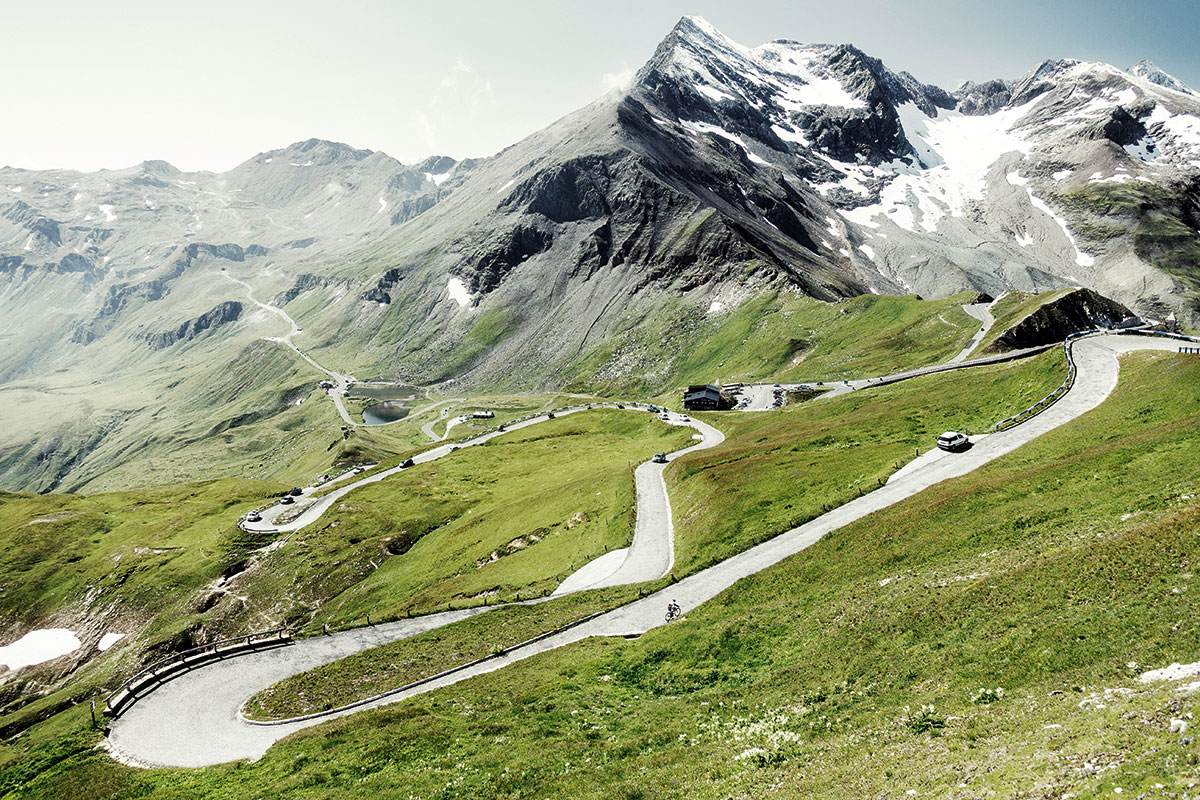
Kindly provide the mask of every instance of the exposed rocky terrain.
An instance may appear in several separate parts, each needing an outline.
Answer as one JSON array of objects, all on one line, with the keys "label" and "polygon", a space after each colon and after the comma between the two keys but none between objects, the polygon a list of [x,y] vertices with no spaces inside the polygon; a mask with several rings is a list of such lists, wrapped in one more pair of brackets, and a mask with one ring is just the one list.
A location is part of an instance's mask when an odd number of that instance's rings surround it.
[{"label": "exposed rocky terrain", "polygon": [[1068,335],[1097,328],[1114,328],[1136,321],[1132,313],[1122,305],[1106,298],[1089,289],[1084,288],[1075,290],[1042,305],[1010,328],[1001,333],[992,350],[1020,349],[1063,341]]}]

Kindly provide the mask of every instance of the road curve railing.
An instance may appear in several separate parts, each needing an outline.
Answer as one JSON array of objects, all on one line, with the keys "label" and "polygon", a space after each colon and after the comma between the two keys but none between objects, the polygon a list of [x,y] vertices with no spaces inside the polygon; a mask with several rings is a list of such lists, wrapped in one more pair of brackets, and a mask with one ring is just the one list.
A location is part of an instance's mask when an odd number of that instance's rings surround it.
[{"label": "road curve railing", "polygon": [[1077,368],[1073,354],[1073,346],[1075,342],[1087,337],[1112,333],[1119,333],[1123,335],[1135,335],[1163,337],[1192,342],[1200,341],[1195,337],[1172,333],[1141,328],[1113,330],[1093,329],[1069,334],[1063,342],[1063,346],[1068,368],[1067,375],[1059,386],[1037,402],[1009,417],[993,425],[993,433],[1005,430],[1035,417],[1053,405],[1073,387],[1077,374]]},{"label": "road curve railing", "polygon": [[148,665],[129,677],[105,698],[105,714],[115,717],[119,715],[131,701],[137,697],[140,690],[151,684],[156,684],[180,671],[188,669],[210,661],[245,652],[288,644],[292,641],[288,628],[284,627],[214,641],[169,655]]}]

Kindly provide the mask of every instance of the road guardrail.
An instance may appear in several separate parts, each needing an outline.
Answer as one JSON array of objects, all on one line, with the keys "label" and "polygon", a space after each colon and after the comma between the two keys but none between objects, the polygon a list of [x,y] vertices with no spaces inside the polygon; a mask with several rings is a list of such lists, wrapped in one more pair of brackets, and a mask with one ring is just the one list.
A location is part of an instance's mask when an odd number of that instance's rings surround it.
[{"label": "road guardrail", "polygon": [[[1092,329],[1071,334],[1062,342],[1068,365],[1067,376],[1059,386],[1039,401],[994,425],[993,432],[1005,430],[1033,418],[1052,406],[1073,387],[1077,372],[1077,368],[1073,356],[1073,346],[1076,341],[1092,336],[1113,333],[1121,335],[1136,335],[1162,337],[1194,342],[1200,340],[1186,335],[1140,328],[1111,330],[1103,329]],[[1187,348],[1181,348],[1181,352]]]},{"label": "road guardrail", "polygon": [[186,669],[233,654],[286,644],[292,641],[288,628],[284,627],[219,640],[178,652],[147,665],[124,681],[117,689],[107,696],[105,713],[111,716],[118,716],[131,699],[135,699],[139,690],[148,684],[161,682],[165,678]]}]

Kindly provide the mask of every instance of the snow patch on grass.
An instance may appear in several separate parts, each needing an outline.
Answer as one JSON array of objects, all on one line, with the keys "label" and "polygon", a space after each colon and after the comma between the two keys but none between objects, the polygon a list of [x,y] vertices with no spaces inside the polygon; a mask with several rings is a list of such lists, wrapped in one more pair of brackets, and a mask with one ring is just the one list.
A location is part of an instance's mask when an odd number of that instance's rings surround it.
[{"label": "snow patch on grass", "polygon": [[101,651],[106,651],[120,640],[126,636],[126,634],[120,633],[106,632],[101,638],[98,644],[98,649]]},{"label": "snow patch on grass", "polygon": [[45,662],[72,652],[81,646],[80,640],[69,630],[60,628],[33,630],[11,644],[0,647],[0,662],[6,665],[13,670]]}]

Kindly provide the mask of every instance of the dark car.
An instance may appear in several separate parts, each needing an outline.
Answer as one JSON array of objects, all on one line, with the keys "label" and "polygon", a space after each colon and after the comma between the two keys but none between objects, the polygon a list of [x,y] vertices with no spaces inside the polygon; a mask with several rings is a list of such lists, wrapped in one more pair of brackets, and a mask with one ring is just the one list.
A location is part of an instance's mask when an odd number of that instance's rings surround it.
[{"label": "dark car", "polygon": [[302,495],[303,491],[301,487],[293,487],[289,493],[290,496],[295,497]]},{"label": "dark car", "polygon": [[402,463],[401,461],[400,467],[405,468],[411,467],[415,464],[412,458],[406,458]]},{"label": "dark car", "polygon": [[555,419],[555,414],[552,412],[548,412],[547,415],[547,419]]},{"label": "dark car", "polygon": [[668,462],[665,454],[661,453],[658,453],[653,456],[652,461],[654,463],[664,464]]},{"label": "dark car", "polygon": [[937,445],[940,449],[948,451],[956,451],[965,448],[969,443],[969,439],[965,434],[952,431],[948,431],[939,436],[937,440]]}]

